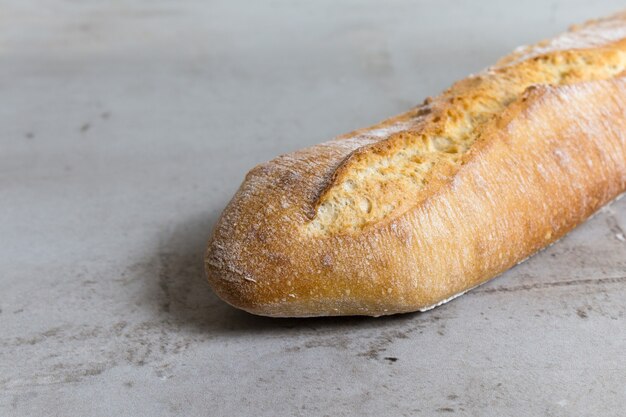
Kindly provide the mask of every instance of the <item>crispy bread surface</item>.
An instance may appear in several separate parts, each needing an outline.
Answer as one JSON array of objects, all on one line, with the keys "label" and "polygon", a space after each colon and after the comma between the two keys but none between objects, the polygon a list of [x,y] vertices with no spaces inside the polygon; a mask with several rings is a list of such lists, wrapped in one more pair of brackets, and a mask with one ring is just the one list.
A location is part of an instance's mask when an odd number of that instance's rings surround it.
[{"label": "crispy bread surface", "polygon": [[564,235],[626,189],[626,76],[626,14],[621,14],[583,24],[556,38],[518,50],[482,72],[458,82],[444,93],[401,115],[313,147],[282,156],[251,170],[215,227],[205,261],[210,284],[220,297],[237,307],[256,314],[271,316],[382,315],[427,309],[491,279]]}]

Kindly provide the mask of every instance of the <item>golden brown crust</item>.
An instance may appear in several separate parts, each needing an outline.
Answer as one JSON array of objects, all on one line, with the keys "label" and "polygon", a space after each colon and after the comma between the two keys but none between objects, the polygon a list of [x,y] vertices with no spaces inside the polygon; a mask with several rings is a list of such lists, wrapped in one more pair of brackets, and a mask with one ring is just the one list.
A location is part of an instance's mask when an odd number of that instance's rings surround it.
[{"label": "golden brown crust", "polygon": [[[576,32],[562,35],[549,42],[543,42],[502,60],[500,64],[460,81],[422,107],[402,116],[404,120],[394,124],[398,129],[377,142],[361,148],[352,153],[342,162],[317,202],[315,217],[308,228],[312,235],[359,232],[363,228],[401,214],[420,201],[430,196],[434,173],[440,173],[442,164],[446,170],[445,179],[450,179],[459,168],[459,163],[477,138],[482,126],[500,115],[509,104],[517,101],[526,89],[535,85],[561,85],[612,78],[626,69],[626,41],[611,37],[615,34],[614,21],[622,22],[620,17],[581,26]],[[592,48],[559,50],[563,44],[570,45],[577,38],[580,46],[594,44]],[[598,38],[610,43],[598,44]],[[604,35],[609,28],[611,36]]]},{"label": "golden brown crust", "polygon": [[[429,168],[427,186],[420,189],[419,199],[398,204],[404,208],[369,224],[343,233],[340,228],[330,233],[310,233],[321,196],[335,185],[356,155],[395,149],[388,144],[402,141],[402,132],[434,129],[426,107],[417,108],[373,127],[351,133],[321,145],[279,157],[252,170],[218,222],[208,248],[206,264],[210,282],[217,294],[233,305],[253,313],[272,316],[381,315],[425,309],[496,276],[571,230],[604,204],[626,190],[626,83],[622,76],[554,86],[541,85],[527,89],[493,117],[476,127],[476,139],[454,164],[439,163]],[[621,16],[589,24],[578,30],[579,44],[573,44],[572,35],[557,38],[572,51],[579,48],[622,49],[626,32]],[[524,49],[500,61],[498,66],[517,65],[533,57],[533,49]],[[472,77],[459,83],[471,91],[476,85]],[[555,46],[544,42],[534,48],[546,50]]]}]

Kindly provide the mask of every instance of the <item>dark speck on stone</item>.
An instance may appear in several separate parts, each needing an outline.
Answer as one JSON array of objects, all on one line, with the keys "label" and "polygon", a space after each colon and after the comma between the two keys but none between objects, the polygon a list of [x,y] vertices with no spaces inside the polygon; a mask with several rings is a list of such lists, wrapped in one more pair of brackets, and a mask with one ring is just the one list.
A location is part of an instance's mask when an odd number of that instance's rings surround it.
[{"label": "dark speck on stone", "polygon": [[394,357],[385,357],[384,359],[388,361],[393,363],[394,362],[398,361],[398,358]]}]

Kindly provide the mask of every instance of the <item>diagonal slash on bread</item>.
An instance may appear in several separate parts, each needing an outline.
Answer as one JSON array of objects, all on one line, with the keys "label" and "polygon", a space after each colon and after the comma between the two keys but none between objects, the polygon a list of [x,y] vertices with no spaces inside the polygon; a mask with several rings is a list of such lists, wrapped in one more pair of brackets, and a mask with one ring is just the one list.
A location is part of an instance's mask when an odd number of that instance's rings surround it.
[{"label": "diagonal slash on bread", "polygon": [[207,251],[206,267],[210,283],[218,295],[233,305],[256,314],[274,316],[367,315],[375,316],[427,309],[489,280],[564,235],[626,189],[626,76],[626,13],[583,24],[554,39],[520,49],[499,61],[496,65],[454,84],[450,89],[410,111],[369,128],[358,130],[317,146],[284,155],[252,169],[217,223]]}]

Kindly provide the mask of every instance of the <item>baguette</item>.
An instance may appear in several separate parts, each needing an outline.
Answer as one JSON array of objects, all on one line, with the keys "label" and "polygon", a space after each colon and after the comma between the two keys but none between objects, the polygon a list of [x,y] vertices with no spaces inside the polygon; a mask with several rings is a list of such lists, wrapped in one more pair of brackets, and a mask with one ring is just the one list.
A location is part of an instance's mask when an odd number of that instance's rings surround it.
[{"label": "baguette", "polygon": [[626,12],[585,23],[554,39],[518,49],[491,67],[454,84],[450,89],[401,115],[310,148],[283,155],[252,169],[220,218],[209,242],[205,265],[211,287],[226,302],[254,314],[279,317],[354,315],[376,316],[430,309],[491,279],[563,236],[626,189],[626,25]]}]

